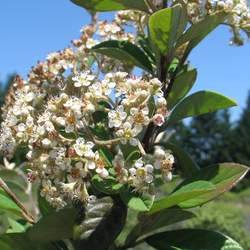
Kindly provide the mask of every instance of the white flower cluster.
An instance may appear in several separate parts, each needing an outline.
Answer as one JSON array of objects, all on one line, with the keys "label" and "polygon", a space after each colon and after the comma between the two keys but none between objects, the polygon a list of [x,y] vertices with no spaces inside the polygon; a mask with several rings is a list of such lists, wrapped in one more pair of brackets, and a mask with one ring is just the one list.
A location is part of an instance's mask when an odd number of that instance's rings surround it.
[{"label": "white flower cluster", "polygon": [[250,13],[248,3],[246,0],[209,0],[205,1],[197,0],[199,1],[193,0],[187,0],[187,8],[189,19],[192,23],[200,22],[206,15],[210,15],[221,12],[225,12],[227,14],[225,24],[231,26],[233,33],[233,37],[230,43],[232,44],[243,45],[243,40],[241,34],[241,30],[245,32],[249,38],[250,34]]},{"label": "white flower cluster", "polygon": [[[12,157],[20,145],[28,149],[27,158],[29,160],[30,172],[28,177],[30,181],[42,180],[41,194],[53,205],[59,208],[64,206],[68,199],[78,198],[85,202],[88,198],[87,189],[92,177],[96,174],[105,179],[110,175],[110,168],[100,151],[103,146],[112,151],[116,181],[131,185],[136,191],[148,191],[154,180],[154,172],[160,169],[165,179],[170,180],[169,175],[172,169],[173,161],[169,161],[170,166],[165,172],[165,166],[163,162],[167,156],[167,151],[162,154],[158,161],[146,159],[142,153],[137,160],[127,165],[124,159],[117,160],[121,154],[123,145],[130,145],[138,149],[141,138],[150,121],[158,126],[162,125],[167,114],[166,103],[162,93],[162,83],[156,79],[148,79],[132,76],[125,72],[108,73],[100,78],[89,70],[79,72],[75,74],[71,74],[56,86],[53,82],[50,86],[51,92],[46,94],[44,90],[40,85],[20,80],[16,82],[12,95],[12,101],[4,113],[4,120],[1,127],[0,147],[6,156]],[[104,129],[101,136],[97,133],[100,127]],[[116,166],[119,161],[120,169]],[[108,137],[103,141],[102,137]],[[53,74],[56,80],[57,75]]]},{"label": "white flower cluster", "polygon": [[[108,64],[107,59],[93,54],[90,49],[96,42],[93,37],[98,32],[101,40],[114,39],[134,41],[131,34],[125,32],[122,26],[135,21],[137,17],[134,13],[129,20],[129,12],[123,13],[119,12],[114,22],[109,23],[105,22],[94,23],[84,28],[80,39],[73,42],[76,48],[68,48],[62,51],[50,54],[45,62],[39,62],[30,72],[26,81],[17,76],[6,99],[6,103],[3,109],[3,121],[1,125],[0,148],[6,157],[12,158],[17,150],[21,147],[26,149],[29,168],[27,179],[31,182],[41,181],[41,195],[55,207],[60,208],[66,205],[68,201],[77,198],[84,202],[88,201],[88,190],[92,177],[96,175],[104,179],[111,175],[120,183],[131,186],[135,190],[141,192],[152,192],[155,173],[161,173],[166,182],[171,180],[172,167],[174,162],[168,152],[162,151],[160,157],[151,155],[141,151],[141,141],[150,122],[159,127],[163,124],[168,113],[166,101],[162,92],[162,84],[157,78],[143,77],[136,77],[127,72],[116,70],[124,66],[117,66],[115,61],[111,63],[111,72],[105,74],[106,68],[101,66],[104,62]],[[123,158],[123,146],[142,152],[132,161]],[[108,164],[102,152],[103,147],[111,153],[112,163]],[[93,61],[100,65],[101,75],[93,65]],[[122,21],[122,16],[127,16],[126,21]]]}]

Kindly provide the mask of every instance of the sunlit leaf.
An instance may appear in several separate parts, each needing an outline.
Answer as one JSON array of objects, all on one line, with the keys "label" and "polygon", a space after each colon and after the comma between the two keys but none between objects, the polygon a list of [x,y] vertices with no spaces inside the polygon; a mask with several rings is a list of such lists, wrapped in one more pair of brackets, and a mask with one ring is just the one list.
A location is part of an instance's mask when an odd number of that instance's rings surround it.
[{"label": "sunlit leaf", "polygon": [[192,117],[216,111],[222,109],[224,109],[238,105],[235,101],[227,97],[215,92],[209,91],[199,91],[187,97],[180,102],[175,108],[171,114],[167,122],[167,125],[171,125],[183,119],[188,117]]},{"label": "sunlit leaf", "polygon": [[192,199],[186,200],[178,205],[183,208],[188,208],[192,207],[199,206],[217,197],[223,193],[229,190],[234,186],[245,176],[249,169],[248,167],[239,164],[231,163],[221,163],[223,164],[218,164],[203,168],[198,172],[191,178],[186,180],[176,189],[181,188],[195,181],[200,180],[208,181],[214,185],[215,189],[197,196]]},{"label": "sunlit leaf", "polygon": [[168,196],[159,200],[155,201],[150,211],[150,214],[152,214],[167,208],[177,206],[185,201],[191,200],[201,195],[211,191],[215,189],[214,185],[207,181],[203,181],[199,180],[187,184],[182,186],[174,192]]},{"label": "sunlit leaf", "polygon": [[123,202],[130,208],[134,210],[142,212],[147,211],[149,211],[153,204],[154,200],[154,196],[146,194],[139,194],[135,192],[128,191],[126,192],[122,192],[120,195]]},{"label": "sunlit leaf", "polygon": [[70,0],[74,3],[87,9],[95,11],[113,11],[117,10],[134,9],[141,10],[147,12],[148,12],[148,10],[147,5],[146,5],[144,0]]},{"label": "sunlit leaf", "polygon": [[165,55],[169,53],[174,46],[176,41],[181,33],[183,32],[185,28],[187,23],[186,14],[185,10],[178,4],[171,8],[166,8],[158,11],[151,15],[149,21],[149,28],[150,36],[151,40],[154,45],[160,52],[160,53]]}]

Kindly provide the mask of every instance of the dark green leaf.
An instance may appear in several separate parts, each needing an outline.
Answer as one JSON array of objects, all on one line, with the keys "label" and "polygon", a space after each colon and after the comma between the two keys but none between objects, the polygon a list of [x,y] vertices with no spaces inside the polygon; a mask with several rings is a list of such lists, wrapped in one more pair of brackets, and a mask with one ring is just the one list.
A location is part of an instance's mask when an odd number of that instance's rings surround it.
[{"label": "dark green leaf", "polygon": [[117,182],[117,181],[114,177],[110,176],[104,179],[99,176],[100,175],[96,175],[92,178],[91,182],[97,190],[103,193],[108,194],[115,194],[119,193],[123,189],[124,185],[121,184]]},{"label": "dark green leaf", "polygon": [[194,84],[196,80],[197,76],[197,72],[194,68],[193,70],[187,71],[184,72],[177,76],[175,80],[172,88],[169,94],[167,101],[167,105],[169,110],[171,110],[179,101],[185,97],[190,90]]},{"label": "dark green leaf", "polygon": [[235,101],[218,93],[210,91],[199,91],[189,96],[179,103],[175,108],[171,114],[167,122],[167,125],[171,125],[183,119],[188,117],[192,117],[207,113],[216,111],[222,109],[224,109],[238,105]]},{"label": "dark green leaf", "polygon": [[248,167],[239,164],[229,163],[223,163],[221,164],[217,164],[209,167],[203,168],[196,174],[191,178],[186,180],[182,183],[180,185],[177,189],[182,187],[188,185],[188,183],[192,183],[194,181],[201,180],[208,181],[214,185],[215,189],[209,192],[204,193],[189,200],[184,201],[178,205],[183,208],[188,208],[201,205],[217,197],[223,193],[229,190],[234,186],[245,176],[249,169]]},{"label": "dark green leaf", "polygon": [[140,151],[136,150],[132,152],[128,155],[128,156],[125,161],[127,162],[125,163],[129,162],[132,162],[139,159],[141,155]]},{"label": "dark green leaf", "polygon": [[110,41],[106,41],[101,43],[97,45],[92,48],[93,51],[121,61],[121,62],[125,62],[131,64],[131,65],[139,67],[151,73],[152,73],[152,67],[151,63],[148,58],[145,54],[140,48],[133,44],[127,41],[123,41],[111,40]]},{"label": "dark green leaf", "polygon": [[176,191],[171,194],[165,198],[155,201],[150,211],[150,214],[152,214],[162,210],[168,208],[175,206],[177,206],[185,201],[191,200],[192,199],[196,197],[211,191],[215,189],[214,185],[207,181],[203,181],[199,180],[182,186]]},{"label": "dark green leaf", "polygon": [[194,161],[189,154],[188,154],[182,149],[176,145],[175,145],[171,143],[160,143],[156,145],[160,145],[167,149],[170,149],[172,152],[174,156],[177,161],[177,167],[180,167],[183,177],[188,178],[192,177],[194,174],[198,172],[200,168],[199,167]]},{"label": "dark green leaf", "polygon": [[175,44],[176,40],[179,36],[183,32],[185,28],[187,23],[186,14],[185,10],[178,4],[171,8],[166,8],[162,10],[156,12],[150,16],[149,23],[149,28],[150,36],[151,40],[155,47],[159,50],[161,54],[166,55],[171,51]]},{"label": "dark green leaf", "polygon": [[70,0],[74,3],[87,9],[95,11],[113,11],[117,10],[134,9],[141,10],[147,12],[148,12],[148,10],[147,5],[146,5],[144,0],[97,0]]},{"label": "dark green leaf", "polygon": [[153,215],[142,214],[138,216],[139,222],[136,226],[132,229],[127,238],[127,245],[131,242],[133,242],[137,239],[150,233],[151,235],[153,231],[179,222],[180,222],[194,217],[195,215],[191,212],[179,209],[166,209],[159,212],[152,214]]},{"label": "dark green leaf", "polygon": [[113,157],[112,155],[107,148],[103,147],[101,148],[99,148],[98,152],[99,152],[101,157],[104,161],[107,167],[112,167],[112,163]]},{"label": "dark green leaf", "polygon": [[149,211],[153,204],[154,200],[154,196],[153,196],[146,194],[139,194],[135,192],[128,191],[126,192],[122,192],[120,195],[123,202],[130,208],[134,210],[142,212]]},{"label": "dark green leaf", "polygon": [[73,227],[76,219],[77,211],[73,209],[66,208],[48,215],[44,217],[28,231],[28,235],[33,241],[40,242],[45,242],[54,241],[71,238],[73,237]]},{"label": "dark green leaf", "polygon": [[220,233],[212,231],[195,229],[185,229],[181,230],[171,231],[161,233],[148,237],[146,240],[147,243],[152,246],[159,250],[218,250],[243,250],[243,248],[236,242],[232,239]]},{"label": "dark green leaf", "polygon": [[0,239],[0,249],[3,250],[56,250],[56,249],[51,243],[45,244],[41,244],[37,242],[34,241],[27,236],[27,234],[23,233],[9,233],[11,234],[6,234],[1,236]]}]

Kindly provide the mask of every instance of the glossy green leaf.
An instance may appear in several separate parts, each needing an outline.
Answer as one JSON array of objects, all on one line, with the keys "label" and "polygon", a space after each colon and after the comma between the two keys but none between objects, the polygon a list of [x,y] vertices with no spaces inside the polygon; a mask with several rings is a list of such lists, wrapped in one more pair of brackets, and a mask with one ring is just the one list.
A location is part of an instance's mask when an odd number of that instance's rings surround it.
[{"label": "glossy green leaf", "polygon": [[145,194],[139,194],[135,192],[128,191],[126,192],[122,192],[120,195],[123,202],[130,208],[134,210],[142,212],[149,211],[151,208],[153,204],[154,200],[154,196],[149,195]]},{"label": "glossy green leaf", "polygon": [[125,186],[121,184],[117,182],[117,181],[114,177],[110,176],[104,179],[99,176],[100,175],[96,175],[92,178],[91,182],[96,189],[100,192],[107,194],[116,194],[120,192],[124,187]]},{"label": "glossy green leaf", "polygon": [[27,236],[27,234],[23,233],[9,233],[11,234],[6,234],[1,236],[0,239],[0,249],[3,250],[55,250],[58,249],[54,247],[52,243],[44,244],[39,243],[34,241]]},{"label": "glossy green leaf", "polygon": [[196,197],[211,191],[215,189],[214,185],[207,181],[203,181],[199,180],[187,184],[180,187],[179,189],[168,196],[162,199],[155,201],[149,213],[152,214],[167,208],[177,206],[185,201],[191,200],[195,198]]},{"label": "glossy green leaf", "polygon": [[146,55],[140,48],[133,44],[127,41],[123,41],[111,40],[110,41],[106,41],[101,43],[97,45],[92,48],[93,51],[107,56],[122,61],[120,62],[125,62],[131,64],[132,66],[136,66],[141,68],[151,73],[152,73],[152,67],[151,63]]},{"label": "glossy green leaf", "polygon": [[215,14],[206,16],[203,20],[195,24],[191,25],[191,26],[180,38],[177,43],[177,44],[176,48],[184,44],[188,43],[186,51],[184,57],[186,58],[187,56],[193,48],[197,46],[207,35],[225,21],[227,14],[225,13],[219,13]]},{"label": "glossy green leaf", "polygon": [[182,230],[178,230],[165,232],[153,235],[147,238],[146,241],[148,244],[154,247],[159,250],[244,250],[237,242],[230,238],[218,232],[211,231],[207,230],[193,229],[184,229]]},{"label": "glossy green leaf", "polygon": [[55,212],[44,217],[37,223],[28,231],[28,235],[33,241],[40,242],[45,242],[54,241],[71,238],[73,237],[73,227],[76,219],[77,211],[74,209],[70,209],[66,208],[57,212]]},{"label": "glossy green leaf", "polygon": [[177,76],[175,80],[172,88],[167,99],[167,105],[169,110],[171,110],[179,101],[185,97],[193,86],[195,82],[197,77],[197,73],[196,69],[192,69],[194,70],[186,71]]},{"label": "glossy green leaf", "polygon": [[186,178],[190,178],[191,177],[196,173],[198,172],[200,168],[199,167],[191,157],[191,156],[178,146],[171,143],[160,143],[156,145],[158,145],[162,146],[167,149],[171,150],[177,162],[176,161],[177,167],[179,167],[181,170],[182,176]]},{"label": "glossy green leaf", "polygon": [[22,214],[21,210],[12,199],[9,198],[1,188],[0,191],[1,189],[0,196],[0,209],[1,211],[13,213],[19,216],[23,215]]},{"label": "glossy green leaf", "polygon": [[134,9],[141,10],[147,12],[148,12],[148,10],[147,5],[146,5],[144,0],[97,0],[71,0],[72,2],[89,10],[98,11],[113,11],[117,10]]},{"label": "glossy green leaf", "polygon": [[140,238],[148,234],[152,234],[154,231],[167,226],[186,220],[195,217],[195,215],[191,212],[179,209],[166,209],[159,212],[152,214],[153,215],[143,214],[139,215],[138,218],[139,223],[132,229],[127,238],[127,239],[126,243],[129,244],[129,242],[134,242],[135,240]]},{"label": "glossy green leaf", "polygon": [[170,8],[166,8],[158,11],[151,15],[149,21],[149,29],[151,41],[154,45],[160,52],[161,54],[166,55],[171,51],[175,44],[176,40],[184,30],[186,26],[187,22],[186,15],[184,8],[182,8],[180,4],[179,4]]},{"label": "glossy green leaf", "polygon": [[183,119],[188,117],[192,117],[207,113],[216,111],[222,109],[224,109],[238,105],[235,101],[227,97],[215,92],[209,91],[199,91],[187,97],[178,104],[173,111],[170,116],[167,122],[167,125],[171,125]]},{"label": "glossy green leaf", "polygon": [[245,176],[249,169],[248,167],[239,164],[231,163],[223,163],[219,164],[213,165],[209,167],[203,168],[196,174],[191,178],[186,180],[182,183],[180,185],[177,189],[182,187],[188,185],[188,183],[192,183],[194,181],[201,180],[208,181],[214,185],[215,189],[197,196],[192,199],[184,201],[178,205],[183,208],[188,208],[192,207],[199,206],[217,197],[223,193],[229,190],[234,186]]}]

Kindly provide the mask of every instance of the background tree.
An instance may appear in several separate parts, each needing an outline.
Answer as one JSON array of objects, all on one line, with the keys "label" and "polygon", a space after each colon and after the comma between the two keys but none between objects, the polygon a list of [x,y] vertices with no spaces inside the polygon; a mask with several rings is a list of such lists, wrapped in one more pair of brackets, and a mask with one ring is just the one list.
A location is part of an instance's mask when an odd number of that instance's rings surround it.
[{"label": "background tree", "polygon": [[228,162],[232,161],[231,153],[232,129],[233,131],[232,125],[230,121],[230,115],[228,110],[224,110],[199,116],[194,118],[187,124],[182,123],[178,125],[172,138],[171,141],[178,144],[180,146],[187,152],[191,155],[194,160],[198,162],[201,167],[204,167],[217,162],[223,161]]}]

